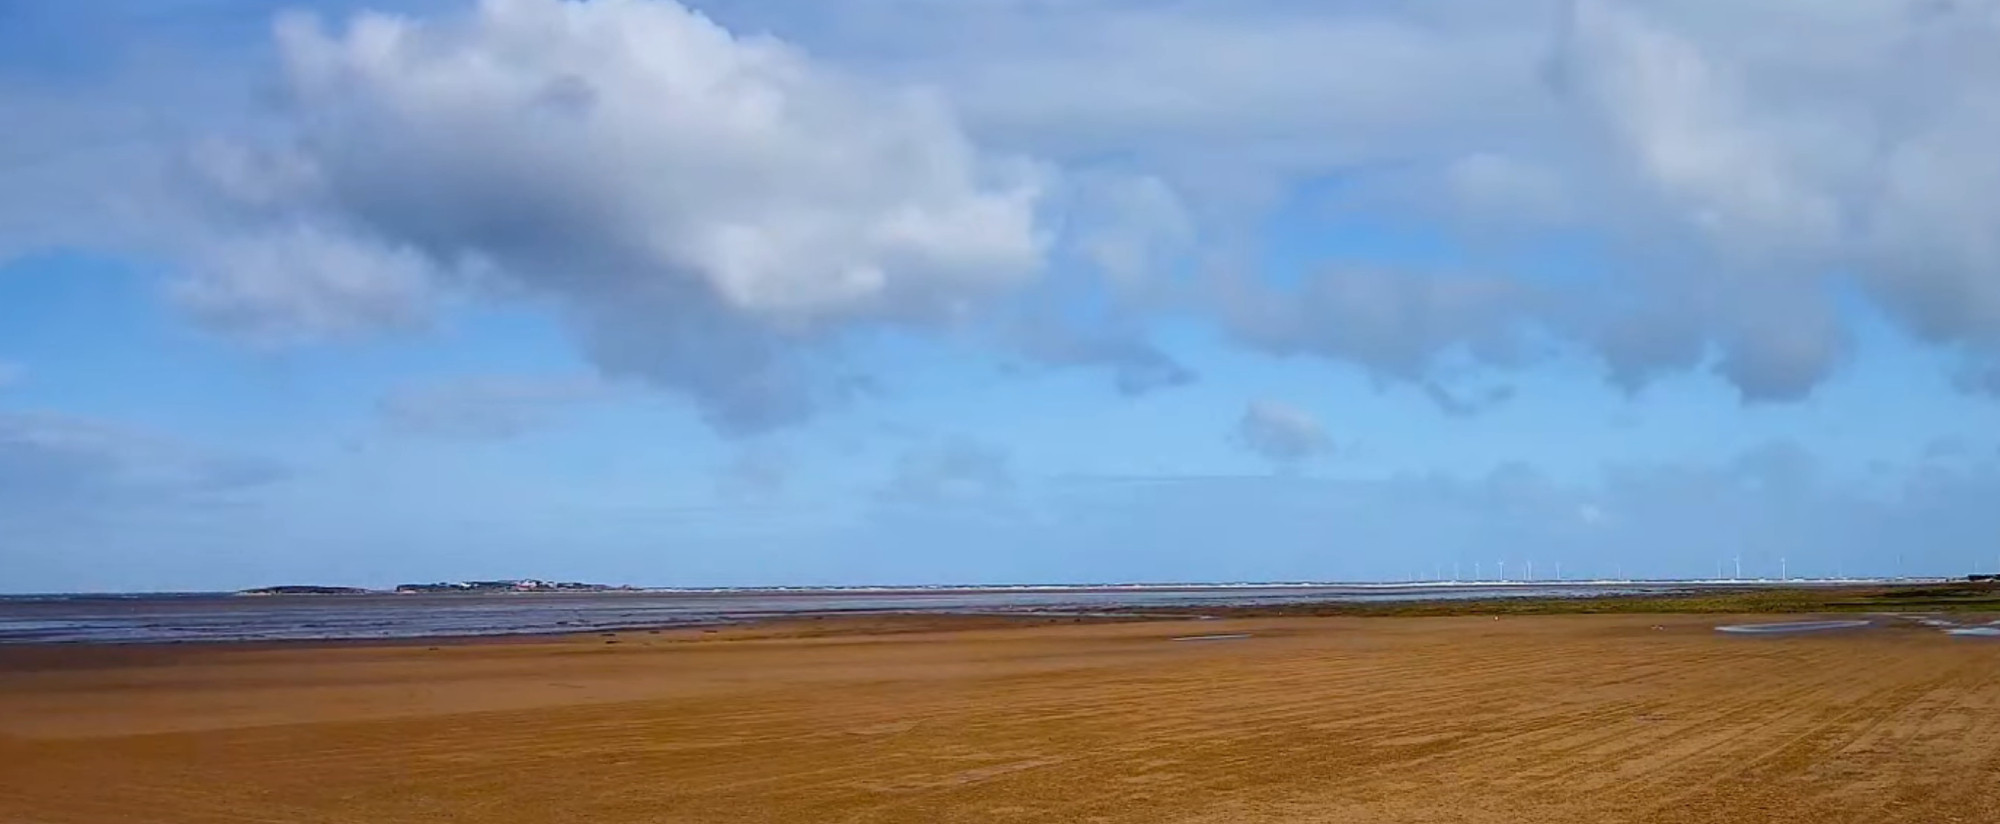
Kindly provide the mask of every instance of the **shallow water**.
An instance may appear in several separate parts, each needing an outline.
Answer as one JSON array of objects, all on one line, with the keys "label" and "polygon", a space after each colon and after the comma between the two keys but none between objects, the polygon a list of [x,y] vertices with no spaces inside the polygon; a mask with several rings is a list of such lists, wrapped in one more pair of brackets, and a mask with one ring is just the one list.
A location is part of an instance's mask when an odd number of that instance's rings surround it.
[{"label": "shallow water", "polygon": [[1737,634],[1780,634],[1803,633],[1862,628],[1872,626],[1873,622],[1868,620],[1820,620],[1754,624],[1728,625],[1715,627],[1718,631]]},{"label": "shallow water", "polygon": [[1187,636],[1174,637],[1169,640],[1179,642],[1215,641],[1238,640],[1252,638],[1252,634],[1242,633],[1235,634],[1222,634]]},{"label": "shallow water", "polygon": [[217,594],[0,596],[0,643],[318,640],[559,633],[714,624],[786,616],[895,613],[1084,615],[1110,610],[1264,605],[1309,602],[1368,602],[1523,597],[1582,597],[1684,591],[1689,583],[1536,583],[1409,585],[1231,585],[917,589],[694,590],[592,593],[354,595],[245,597]]}]

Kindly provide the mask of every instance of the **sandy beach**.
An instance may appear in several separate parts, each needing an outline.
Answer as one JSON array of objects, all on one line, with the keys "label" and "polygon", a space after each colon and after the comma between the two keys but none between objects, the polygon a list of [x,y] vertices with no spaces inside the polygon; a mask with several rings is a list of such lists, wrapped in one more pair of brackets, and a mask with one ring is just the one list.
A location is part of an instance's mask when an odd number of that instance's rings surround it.
[{"label": "sandy beach", "polygon": [[2000,820],[2000,643],[1901,628],[1753,639],[1716,633],[1714,616],[1294,618],[1085,623],[981,619],[876,618],[578,637],[373,644],[0,648],[0,821],[45,824],[93,822],[1327,822],[1963,822]]}]

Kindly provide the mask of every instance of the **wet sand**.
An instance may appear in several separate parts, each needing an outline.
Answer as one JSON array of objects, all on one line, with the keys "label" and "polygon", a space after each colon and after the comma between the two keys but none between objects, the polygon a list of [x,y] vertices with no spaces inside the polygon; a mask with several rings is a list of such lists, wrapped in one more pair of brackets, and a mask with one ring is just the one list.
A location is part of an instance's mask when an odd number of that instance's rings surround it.
[{"label": "wet sand", "polygon": [[2000,640],[1950,637],[1918,627],[1772,637],[1727,636],[1706,616],[1550,616],[1510,618],[1305,618],[1031,625],[1004,619],[851,619],[742,628],[478,642],[200,647],[28,647],[0,649],[0,821],[9,822],[1115,822],[2000,822]]}]

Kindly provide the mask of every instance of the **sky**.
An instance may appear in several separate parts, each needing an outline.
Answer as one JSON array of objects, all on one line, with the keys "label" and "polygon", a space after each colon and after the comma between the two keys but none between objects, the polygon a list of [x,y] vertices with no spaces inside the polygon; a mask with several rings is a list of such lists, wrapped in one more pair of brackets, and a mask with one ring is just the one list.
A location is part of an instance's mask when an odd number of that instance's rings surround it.
[{"label": "sky", "polygon": [[2000,572],[2000,97],[2000,3],[1992,0],[1526,0],[1331,0],[688,0],[0,0],[0,592],[215,590],[285,583],[349,585],[522,576],[670,586],[1405,580],[1415,578],[1642,576],[1939,575]]}]

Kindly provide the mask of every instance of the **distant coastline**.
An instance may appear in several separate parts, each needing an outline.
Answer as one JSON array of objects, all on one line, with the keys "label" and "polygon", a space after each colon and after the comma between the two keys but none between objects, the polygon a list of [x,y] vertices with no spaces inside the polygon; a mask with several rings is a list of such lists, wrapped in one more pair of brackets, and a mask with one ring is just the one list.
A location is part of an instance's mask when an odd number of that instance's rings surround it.
[{"label": "distant coastline", "polygon": [[[1954,577],[1841,578],[1589,579],[1438,580],[1434,581],[1165,582],[997,584],[808,585],[658,587],[530,579],[408,583],[385,589],[319,585],[279,585],[240,590],[228,594],[252,596],[305,595],[481,594],[534,593],[667,593],[729,595],[791,594],[834,594],[1071,593],[1264,591],[1323,589],[1438,592],[1462,589],[1523,589],[1603,586],[1680,587],[1697,590],[1841,587],[2000,582],[2000,576],[1976,574]],[[170,595],[179,593],[131,593],[135,595]]]},{"label": "distant coastline", "polygon": [[247,596],[310,595],[356,595],[371,594],[372,591],[363,588],[309,585],[281,585],[242,590],[235,594]]},{"label": "distant coastline", "polygon": [[262,588],[265,598],[234,594],[0,598],[0,644],[85,643],[352,641],[511,635],[594,633],[693,626],[712,627],[786,617],[920,614],[1077,620],[1148,620],[1172,617],[1439,616],[1586,613],[1830,614],[1863,612],[2000,614],[2000,584],[1934,580],[1854,583],[1701,582],[1539,583],[1289,587],[1267,585],[1068,588],[761,590],[582,590],[542,584],[520,589],[521,582],[410,585],[401,591],[294,585]]}]

